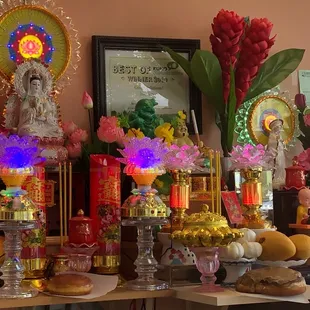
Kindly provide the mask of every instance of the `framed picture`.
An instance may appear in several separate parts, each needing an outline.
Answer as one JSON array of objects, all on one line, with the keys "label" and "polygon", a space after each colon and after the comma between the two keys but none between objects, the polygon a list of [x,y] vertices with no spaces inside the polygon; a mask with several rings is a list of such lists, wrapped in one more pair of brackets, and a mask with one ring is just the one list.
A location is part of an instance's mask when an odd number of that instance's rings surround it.
[{"label": "framed picture", "polygon": [[227,212],[228,217],[231,224],[236,224],[241,223],[243,219],[241,206],[240,205],[238,197],[235,191],[222,191],[221,193],[221,197],[224,205]]},{"label": "framed picture", "polygon": [[120,112],[134,110],[136,103],[142,99],[154,99],[157,103],[155,112],[168,122],[181,110],[185,110],[187,114],[187,122],[190,133],[194,133],[190,118],[191,110],[195,111],[196,118],[199,132],[202,133],[202,118],[201,93],[178,64],[172,60],[168,53],[163,51],[163,46],[167,46],[186,58],[190,60],[196,50],[200,48],[200,40],[174,39],[142,38],[99,36],[92,36],[93,82],[94,114],[95,128],[97,128],[99,120],[102,115],[109,115],[113,112]]}]

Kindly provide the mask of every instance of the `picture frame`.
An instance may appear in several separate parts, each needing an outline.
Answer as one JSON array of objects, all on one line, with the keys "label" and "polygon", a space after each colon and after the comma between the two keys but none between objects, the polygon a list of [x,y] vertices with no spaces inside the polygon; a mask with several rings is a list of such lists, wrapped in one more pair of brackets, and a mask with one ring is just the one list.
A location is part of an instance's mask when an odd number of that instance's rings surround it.
[{"label": "picture frame", "polygon": [[200,49],[200,40],[192,39],[143,38],[137,37],[95,36],[92,39],[92,66],[94,110],[94,126],[96,131],[101,115],[110,116],[112,111],[121,112],[132,109],[139,100],[153,98],[159,103],[156,109],[156,113],[161,115],[167,121],[180,110],[185,110],[187,114],[187,124],[190,134],[194,134],[194,129],[191,120],[191,110],[195,111],[198,130],[202,135],[202,110],[201,93],[180,66],[172,60],[168,53],[163,51],[163,47],[167,46],[190,60],[197,49]]},{"label": "picture frame", "polygon": [[242,222],[243,218],[241,206],[236,192],[234,191],[222,191],[221,194],[222,201],[226,210],[227,214],[228,217],[231,224],[238,224]]}]

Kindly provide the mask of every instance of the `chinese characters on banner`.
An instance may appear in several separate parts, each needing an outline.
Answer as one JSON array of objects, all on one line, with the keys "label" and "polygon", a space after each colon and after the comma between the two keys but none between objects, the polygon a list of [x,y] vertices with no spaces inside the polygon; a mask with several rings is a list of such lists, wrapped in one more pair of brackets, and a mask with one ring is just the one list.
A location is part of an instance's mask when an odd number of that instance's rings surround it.
[{"label": "chinese characters on banner", "polygon": [[94,265],[99,273],[105,273],[107,274],[118,273],[118,269],[120,261],[120,227],[121,223],[120,206],[121,202],[120,191],[120,164],[114,157],[107,155],[90,155],[90,215],[94,222],[94,228],[97,235],[97,240],[100,248],[94,259]]}]

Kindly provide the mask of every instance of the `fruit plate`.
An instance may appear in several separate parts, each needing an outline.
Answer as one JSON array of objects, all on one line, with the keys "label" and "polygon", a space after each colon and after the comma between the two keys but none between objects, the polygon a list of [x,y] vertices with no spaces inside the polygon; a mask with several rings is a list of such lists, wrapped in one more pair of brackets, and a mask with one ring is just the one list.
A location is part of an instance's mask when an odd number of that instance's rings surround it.
[{"label": "fruit plate", "polygon": [[256,263],[256,265],[260,265],[274,267],[282,267],[287,268],[299,266],[304,265],[306,262],[306,260],[298,260],[280,261],[265,261],[257,260]]}]

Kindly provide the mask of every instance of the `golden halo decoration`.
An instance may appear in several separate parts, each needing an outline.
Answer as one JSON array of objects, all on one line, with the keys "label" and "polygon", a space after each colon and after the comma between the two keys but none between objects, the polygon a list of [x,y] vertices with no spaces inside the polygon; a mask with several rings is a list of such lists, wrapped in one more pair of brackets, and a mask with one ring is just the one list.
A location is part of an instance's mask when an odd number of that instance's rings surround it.
[{"label": "golden halo decoration", "polygon": [[300,136],[301,132],[299,127],[298,110],[296,106],[289,96],[288,92],[281,92],[276,88],[275,88],[260,95],[244,103],[238,110],[236,117],[236,122],[235,131],[237,134],[237,142],[243,145],[249,143],[256,145],[258,144],[267,145],[270,131],[270,123],[277,118],[283,120],[283,126],[281,136],[287,147],[294,146],[298,137]]},{"label": "golden halo decoration", "polygon": [[56,86],[58,93],[70,84],[72,77],[76,72],[80,59],[80,44],[77,30],[75,29],[71,18],[66,15],[62,8],[57,6],[53,0],[47,0],[43,1],[35,0],[12,0],[8,1],[0,1],[0,76],[2,79],[2,90],[8,86],[17,67],[19,65],[26,60],[36,59],[48,66],[53,75]]},{"label": "golden halo decoration", "polygon": [[286,145],[292,140],[294,134],[295,124],[295,117],[293,112],[290,106],[286,100],[279,96],[271,95],[269,96],[264,96],[257,100],[253,105],[249,115],[248,123],[248,127],[249,133],[251,137],[255,144],[261,144],[266,145],[268,142],[268,138],[270,130],[269,125],[273,119],[283,119],[283,131],[281,135]]}]

